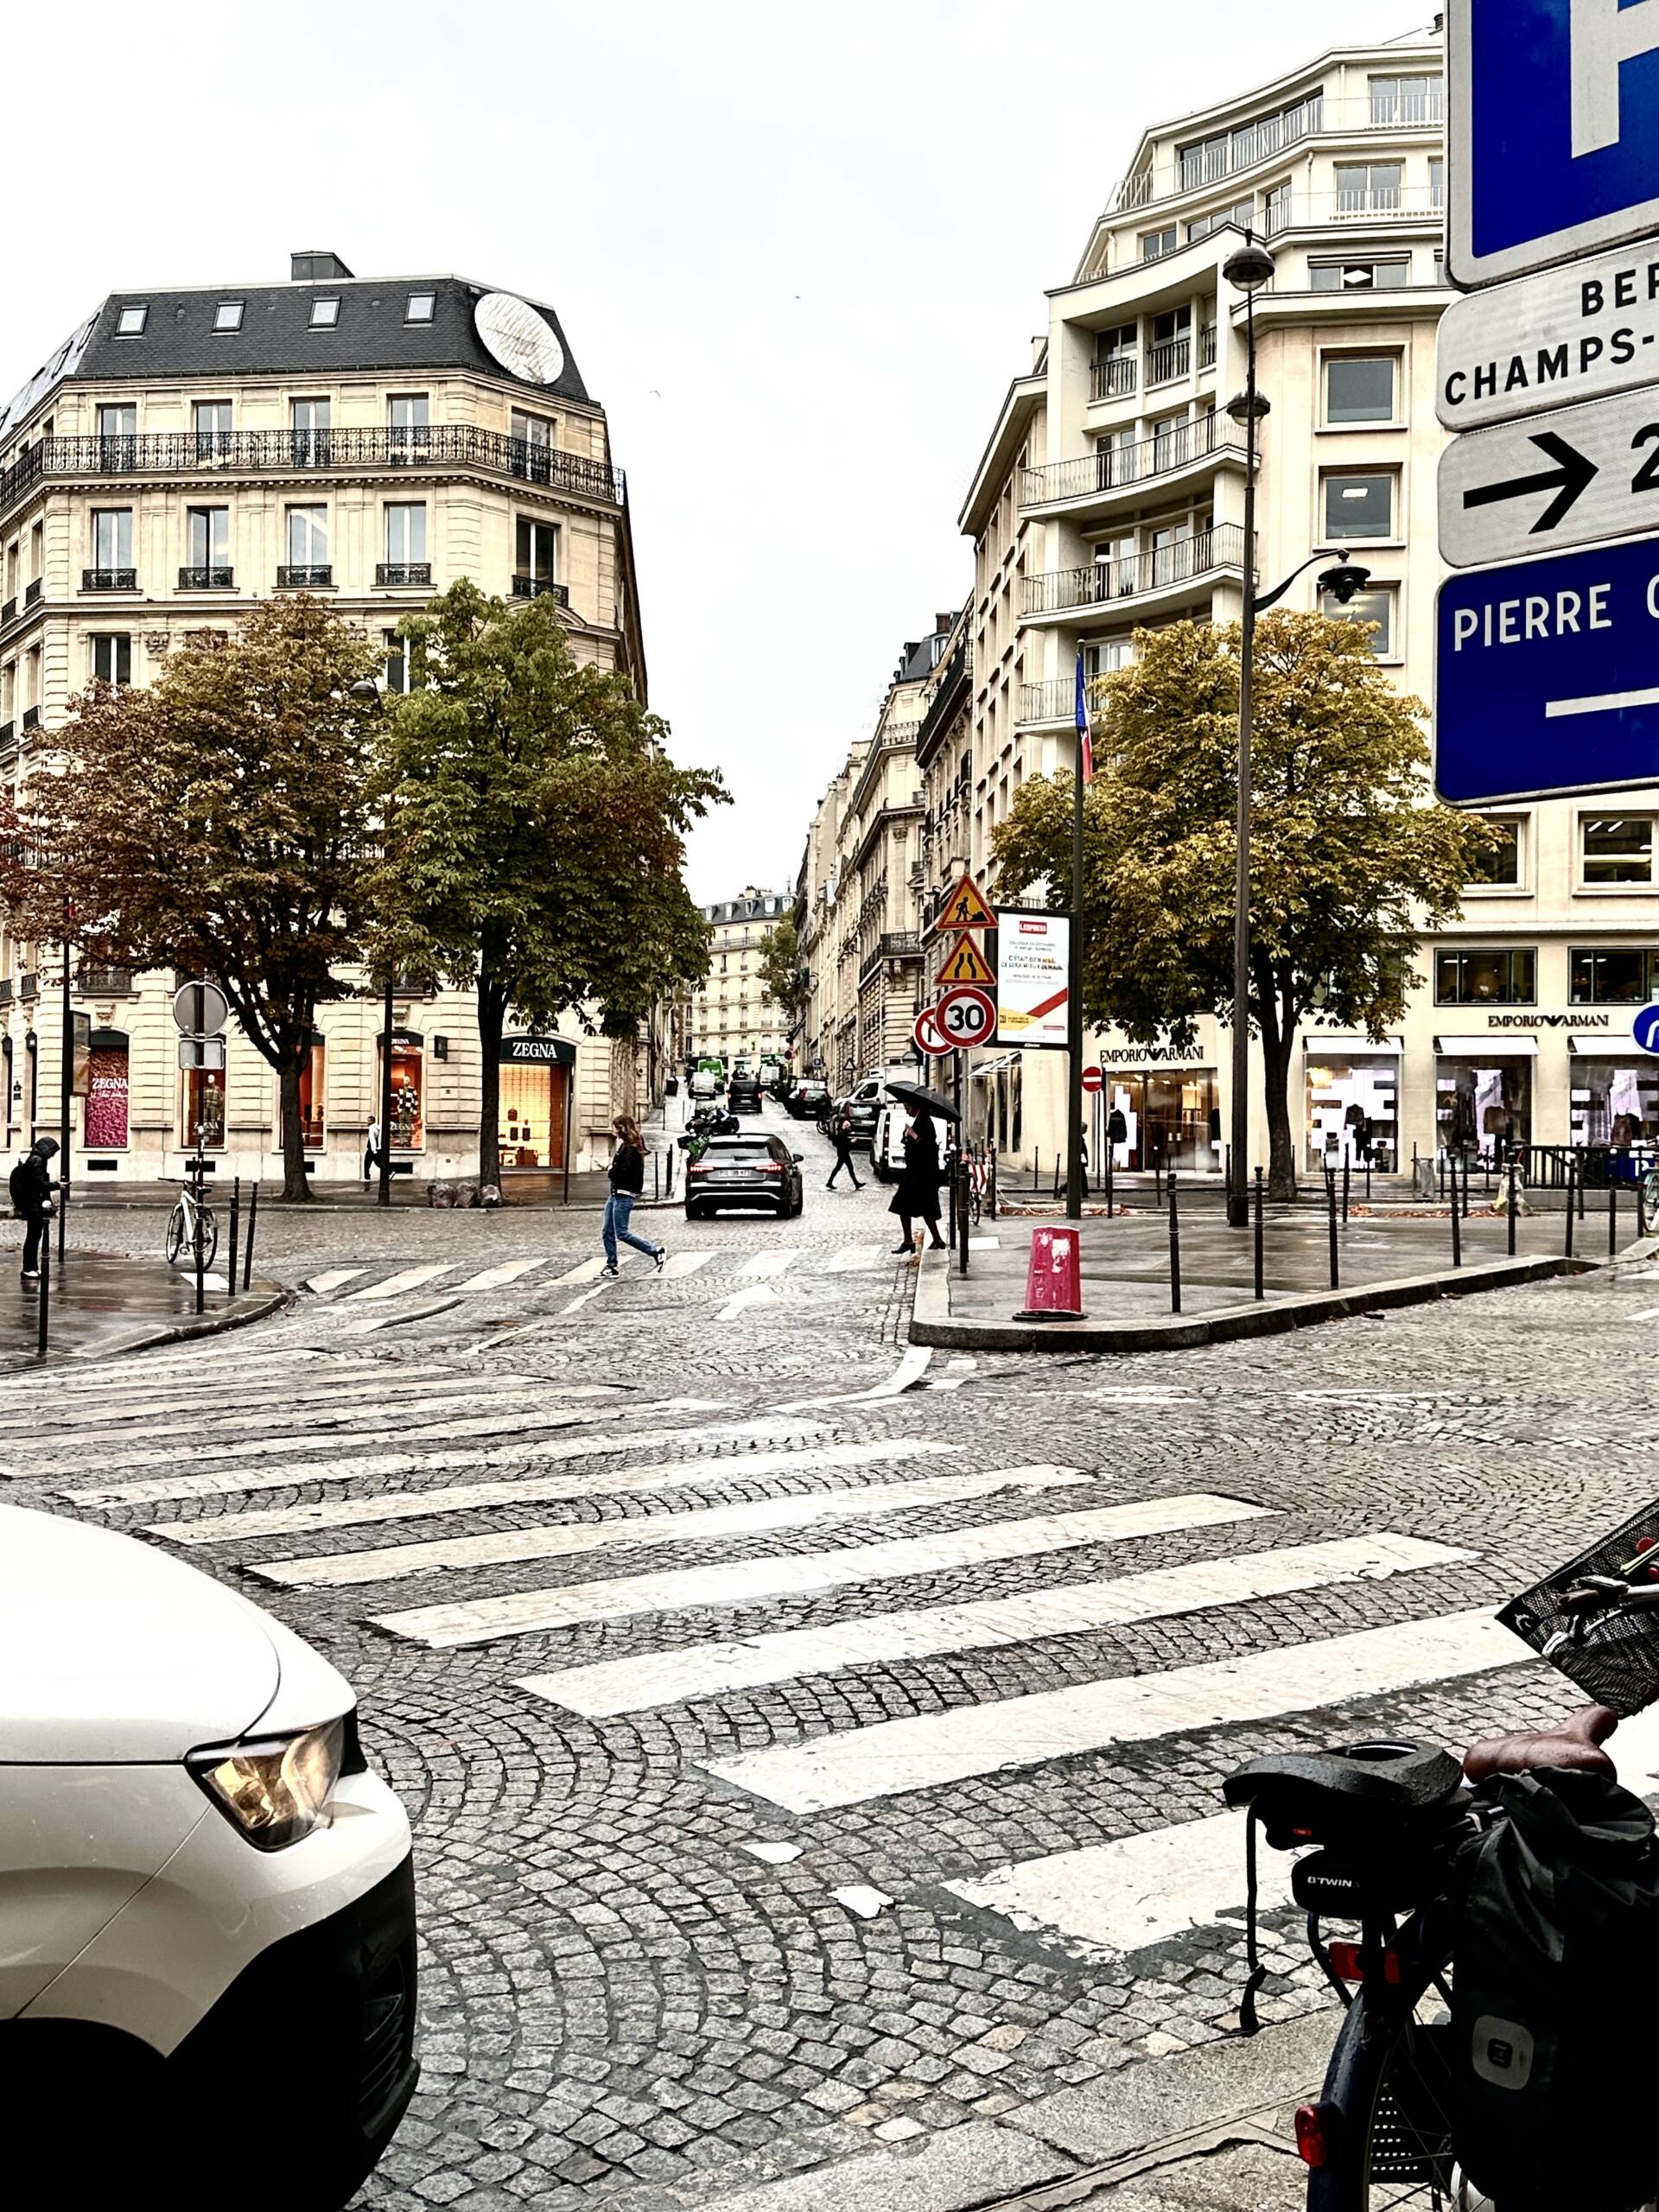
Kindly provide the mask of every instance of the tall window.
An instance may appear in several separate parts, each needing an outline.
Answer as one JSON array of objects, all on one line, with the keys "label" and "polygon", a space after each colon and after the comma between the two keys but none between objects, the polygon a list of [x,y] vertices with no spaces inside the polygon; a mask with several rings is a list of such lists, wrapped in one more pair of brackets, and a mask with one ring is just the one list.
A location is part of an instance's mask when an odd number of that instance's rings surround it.
[{"label": "tall window", "polygon": [[1493,887],[1518,887],[1522,883],[1521,818],[1512,817],[1482,817],[1484,826],[1495,834],[1500,842],[1476,863],[1470,879],[1471,884]]},{"label": "tall window", "polygon": [[422,563],[427,560],[426,505],[417,503],[389,503],[385,509],[385,556],[388,566],[401,567]]},{"label": "tall window", "polygon": [[532,447],[547,448],[552,446],[554,425],[550,418],[514,409],[511,416],[511,435],[513,440]]},{"label": "tall window", "polygon": [[328,533],[327,508],[322,505],[290,506],[287,512],[288,567],[314,571],[328,569]]},{"label": "tall window", "polygon": [[1386,539],[1394,537],[1394,477],[1391,472],[1344,473],[1330,473],[1323,478],[1324,537],[1328,543],[1342,546],[1353,540]]},{"label": "tall window", "polygon": [[99,467],[105,470],[131,466],[136,457],[134,448],[137,435],[137,406],[131,404],[101,404],[98,410],[98,434],[100,442]]},{"label": "tall window", "polygon": [[117,685],[128,685],[131,679],[131,639],[127,633],[99,633],[91,639],[91,675],[97,680]]},{"label": "tall window", "polygon": [[1356,594],[1346,604],[1340,603],[1330,594],[1321,594],[1321,610],[1327,617],[1376,626],[1370,642],[1373,656],[1380,659],[1395,657],[1395,591],[1393,588],[1379,587]]},{"label": "tall window", "polygon": [[1397,211],[1401,205],[1402,164],[1397,162],[1335,163],[1336,203],[1338,213]]},{"label": "tall window", "polygon": [[1435,955],[1435,997],[1441,1005],[1532,1004],[1535,1002],[1535,950],[1529,948],[1441,950]]},{"label": "tall window", "polygon": [[382,634],[386,655],[385,685],[387,691],[397,694],[405,694],[418,687],[414,655],[414,641],[392,629],[385,629]]},{"label": "tall window", "polygon": [[230,581],[230,509],[226,505],[192,507],[187,514],[188,566],[198,576],[211,583],[219,580]]},{"label": "tall window", "polygon": [[1325,364],[1326,424],[1389,423],[1395,420],[1396,362],[1392,355],[1367,356],[1328,356]]},{"label": "tall window", "polygon": [[326,1052],[325,1040],[314,1033],[304,1057],[301,1060],[299,1073],[299,1115],[304,1147],[308,1149],[321,1149],[325,1138],[325,1079]]},{"label": "tall window", "polygon": [[423,454],[429,447],[429,396],[423,393],[391,396],[388,402],[389,447],[392,459],[405,458]]},{"label": "tall window", "polygon": [[1405,75],[1373,76],[1370,81],[1371,119],[1374,125],[1430,124],[1444,120],[1444,81],[1439,74],[1415,73]]},{"label": "tall window", "polygon": [[557,581],[558,530],[556,524],[519,517],[516,525],[516,580],[528,583],[533,591]]},{"label": "tall window", "polygon": [[1654,818],[1651,815],[1586,816],[1580,817],[1582,880],[1586,887],[1650,884],[1654,881]]},{"label": "tall window", "polygon": [[232,403],[226,399],[194,402],[193,409],[193,425],[195,435],[198,459],[210,459],[228,454],[232,429]]},{"label": "tall window", "polygon": [[295,466],[327,466],[331,457],[331,401],[327,397],[291,400],[289,404],[291,440]]},{"label": "tall window", "polygon": [[92,517],[92,566],[102,572],[131,569],[132,564],[132,510],[129,508],[93,510]]},{"label": "tall window", "polygon": [[1438,209],[1443,207],[1446,202],[1445,184],[1445,159],[1440,156],[1430,156],[1428,166],[1431,207]]}]

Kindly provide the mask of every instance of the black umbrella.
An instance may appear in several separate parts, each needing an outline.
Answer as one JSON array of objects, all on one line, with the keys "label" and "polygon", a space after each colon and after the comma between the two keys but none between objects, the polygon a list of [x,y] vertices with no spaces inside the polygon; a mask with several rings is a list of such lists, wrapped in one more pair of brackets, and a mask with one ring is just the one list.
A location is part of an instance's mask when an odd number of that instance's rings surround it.
[{"label": "black umbrella", "polygon": [[902,1081],[888,1084],[886,1087],[888,1095],[912,1110],[953,1122],[960,1121],[959,1109],[938,1091],[920,1084]]}]

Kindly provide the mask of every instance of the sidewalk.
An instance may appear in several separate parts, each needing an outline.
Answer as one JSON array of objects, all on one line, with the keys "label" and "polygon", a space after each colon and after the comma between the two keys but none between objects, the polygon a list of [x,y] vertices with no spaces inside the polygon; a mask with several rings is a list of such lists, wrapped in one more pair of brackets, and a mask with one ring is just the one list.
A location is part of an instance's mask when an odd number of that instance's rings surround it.
[{"label": "sidewalk", "polygon": [[[1331,1288],[1327,1217],[1309,1206],[1268,1209],[1264,1226],[1264,1299],[1253,1297],[1253,1235],[1228,1228],[1217,1207],[1180,1212],[1181,1313],[1172,1312],[1168,1215],[1147,1211],[1116,1217],[1086,1217],[1080,1225],[1084,1319],[1021,1323],[1031,1233],[1037,1225],[1065,1226],[1062,1214],[1003,1216],[973,1232],[967,1276],[956,1258],[930,1252],[922,1261],[910,1334],[912,1343],[967,1349],[1118,1352],[1174,1348],[1279,1332],[1320,1321],[1585,1270],[1606,1258],[1606,1216],[1576,1224],[1574,1255],[1564,1255],[1564,1211],[1518,1218],[1516,1258],[1507,1256],[1507,1219],[1477,1210],[1460,1224],[1462,1266],[1452,1268],[1450,1213],[1355,1213],[1338,1232],[1339,1288]],[[1652,1246],[1621,1243],[1621,1257]]]},{"label": "sidewalk", "polygon": [[[108,1356],[219,1332],[264,1317],[282,1306],[285,1294],[278,1285],[257,1276],[248,1293],[231,1296],[223,1274],[209,1275],[204,1314],[196,1315],[194,1274],[168,1268],[161,1259],[143,1262],[72,1247],[60,1264],[54,1255],[51,1270],[48,1359],[53,1360]],[[0,1371],[38,1366],[40,1291],[19,1283],[17,1249],[11,1243],[0,1249]]]}]

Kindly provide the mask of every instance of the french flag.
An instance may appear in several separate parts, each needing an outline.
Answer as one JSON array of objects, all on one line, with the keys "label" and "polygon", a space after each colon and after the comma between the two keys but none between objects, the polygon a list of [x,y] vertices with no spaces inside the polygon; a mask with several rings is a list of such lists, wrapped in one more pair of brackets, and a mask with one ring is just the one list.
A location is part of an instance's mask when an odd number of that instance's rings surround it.
[{"label": "french flag", "polygon": [[1083,649],[1080,645],[1077,653],[1075,679],[1075,720],[1077,731],[1082,777],[1085,787],[1093,781],[1094,760],[1090,709],[1086,689]]}]

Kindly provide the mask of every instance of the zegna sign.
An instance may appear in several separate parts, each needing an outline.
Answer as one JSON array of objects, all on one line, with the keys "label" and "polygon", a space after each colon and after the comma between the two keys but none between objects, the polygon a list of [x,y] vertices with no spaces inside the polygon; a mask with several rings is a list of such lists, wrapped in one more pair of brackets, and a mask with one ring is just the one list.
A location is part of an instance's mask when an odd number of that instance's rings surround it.
[{"label": "zegna sign", "polygon": [[499,1057],[502,1065],[574,1065],[576,1056],[575,1043],[568,1039],[525,1037],[503,1037]]}]

